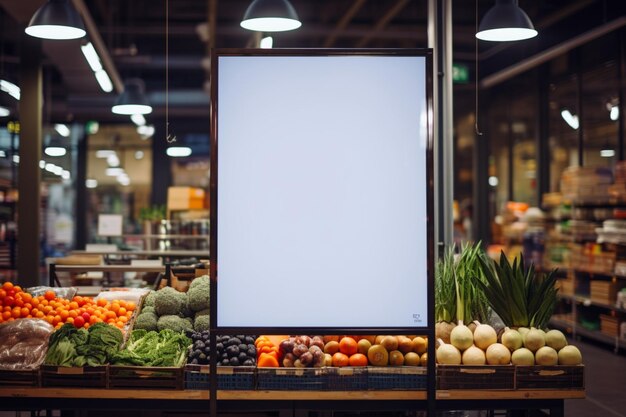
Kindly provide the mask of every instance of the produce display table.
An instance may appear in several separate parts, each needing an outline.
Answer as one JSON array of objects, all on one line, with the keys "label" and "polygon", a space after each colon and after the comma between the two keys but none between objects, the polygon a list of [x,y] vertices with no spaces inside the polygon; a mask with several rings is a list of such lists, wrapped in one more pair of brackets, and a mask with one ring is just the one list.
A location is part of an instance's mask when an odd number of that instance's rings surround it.
[{"label": "produce display table", "polygon": [[[0,388],[0,409],[10,410],[59,409],[147,409],[170,410],[208,410],[209,390],[150,390],[59,388]],[[359,408],[387,410],[425,409],[426,391],[223,391],[218,391],[218,400],[220,409],[257,409],[262,410],[292,408],[315,409],[352,409]],[[437,395],[437,408],[444,409],[550,409],[550,416],[564,416],[564,399],[585,399],[585,390],[438,390]]]}]

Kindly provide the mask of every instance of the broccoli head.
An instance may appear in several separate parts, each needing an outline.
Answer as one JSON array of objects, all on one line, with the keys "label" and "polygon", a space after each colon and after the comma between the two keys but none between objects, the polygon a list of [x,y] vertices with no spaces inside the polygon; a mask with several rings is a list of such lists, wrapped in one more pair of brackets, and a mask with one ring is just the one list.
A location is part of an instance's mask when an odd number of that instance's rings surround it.
[{"label": "broccoli head", "polygon": [[193,327],[188,320],[181,318],[176,315],[165,315],[158,318],[157,327],[159,331],[167,329],[177,332],[183,332],[187,330],[193,330]]},{"label": "broccoli head", "polygon": [[133,329],[143,329],[149,331],[156,331],[158,327],[157,326],[157,322],[158,318],[154,312],[142,312],[135,321]]},{"label": "broccoli head", "polygon": [[[208,283],[206,284],[200,284],[193,287],[190,287],[187,293],[189,301],[189,305],[190,309],[196,312],[199,311],[204,310],[209,308],[210,291],[210,287]],[[197,279],[192,282],[195,282],[199,279]]]},{"label": "broccoli head", "polygon": [[145,306],[141,309],[141,313],[152,313],[156,315],[156,312],[154,306],[147,306],[143,305]]},{"label": "broccoli head", "polygon": [[195,313],[195,317],[196,319],[201,316],[209,316],[210,314],[210,309],[203,309],[205,310],[201,310]]},{"label": "broccoli head", "polygon": [[191,283],[189,287],[189,289],[191,289],[199,285],[206,286],[208,287],[210,284],[210,279],[208,275],[204,275],[194,279]]},{"label": "broccoli head", "polygon": [[164,287],[156,292],[154,304],[156,314],[159,316],[170,315],[175,315],[182,312],[184,305],[184,293],[182,298],[180,292],[170,287]]},{"label": "broccoli head", "polygon": [[210,329],[210,317],[207,315],[203,315],[201,316],[197,316],[194,322],[194,327],[193,325],[194,330],[198,332],[205,331],[209,331]]},{"label": "broccoli head", "polygon": [[143,306],[145,307],[150,306],[152,306],[153,307],[155,303],[156,293],[155,291],[150,291],[146,297],[145,298]]}]

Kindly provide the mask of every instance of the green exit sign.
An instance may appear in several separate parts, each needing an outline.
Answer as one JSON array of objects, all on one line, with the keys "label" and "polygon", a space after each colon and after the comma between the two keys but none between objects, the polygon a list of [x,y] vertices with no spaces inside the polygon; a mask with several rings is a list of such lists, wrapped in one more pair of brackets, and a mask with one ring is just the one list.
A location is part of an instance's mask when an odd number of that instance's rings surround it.
[{"label": "green exit sign", "polygon": [[460,84],[465,84],[469,82],[469,69],[467,65],[461,64],[453,64],[452,70],[452,74],[453,82]]}]

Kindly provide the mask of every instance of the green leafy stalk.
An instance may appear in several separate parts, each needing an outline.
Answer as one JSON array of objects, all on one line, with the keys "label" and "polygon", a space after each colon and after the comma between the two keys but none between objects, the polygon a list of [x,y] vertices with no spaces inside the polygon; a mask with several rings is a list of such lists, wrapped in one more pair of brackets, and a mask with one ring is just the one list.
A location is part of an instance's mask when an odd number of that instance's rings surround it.
[{"label": "green leafy stalk", "polygon": [[455,266],[454,253],[454,248],[449,248],[444,255],[443,258],[438,260],[436,265],[435,284],[435,315],[436,321],[451,321],[456,320],[456,314],[457,299],[456,292],[456,283],[454,275]]}]

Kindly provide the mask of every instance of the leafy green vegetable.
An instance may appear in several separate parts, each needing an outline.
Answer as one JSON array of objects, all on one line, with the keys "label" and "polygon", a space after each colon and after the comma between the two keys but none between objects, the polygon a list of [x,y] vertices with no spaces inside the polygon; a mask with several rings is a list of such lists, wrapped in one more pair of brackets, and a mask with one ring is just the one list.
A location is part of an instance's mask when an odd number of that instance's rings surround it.
[{"label": "leafy green vegetable", "polygon": [[138,366],[173,367],[181,366],[185,363],[188,347],[191,345],[192,341],[182,333],[176,332],[169,329],[165,329],[158,332],[140,329],[132,332],[128,341],[125,349],[115,354],[110,363],[114,365]]},{"label": "leafy green vegetable", "polygon": [[499,263],[486,259],[480,259],[482,269],[486,280],[479,284],[493,310],[498,314],[506,326],[512,327],[516,326],[544,328],[549,320],[554,310],[556,303],[557,290],[555,286],[556,276],[554,270],[547,274],[536,273],[533,263],[526,269],[522,255],[511,264],[502,251]]},{"label": "leafy green vegetable", "polygon": [[113,326],[103,323],[97,323],[90,327],[88,331],[83,328],[77,329],[72,325],[67,323],[50,336],[48,352],[44,363],[48,365],[75,367],[92,366],[96,366],[103,365],[109,362],[110,357],[119,350],[123,340],[123,336],[120,330]]}]

